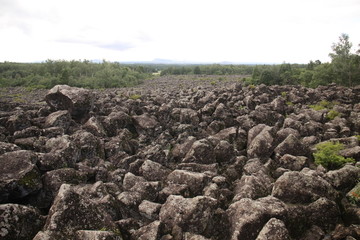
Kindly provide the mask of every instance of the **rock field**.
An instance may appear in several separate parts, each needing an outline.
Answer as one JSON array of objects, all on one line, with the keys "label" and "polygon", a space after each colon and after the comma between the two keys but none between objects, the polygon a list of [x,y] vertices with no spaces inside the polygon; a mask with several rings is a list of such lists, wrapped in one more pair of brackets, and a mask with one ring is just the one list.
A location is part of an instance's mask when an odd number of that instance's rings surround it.
[{"label": "rock field", "polygon": [[[0,239],[8,240],[21,239],[48,240],[68,239],[87,240],[143,239],[148,240],[225,240],[285,240],[289,239],[314,240],[345,240],[360,239],[360,183],[360,86],[348,88],[332,85],[312,89],[299,86],[243,86],[236,76],[223,78],[178,76],[148,80],[137,88],[121,89],[91,90],[59,85],[50,90],[0,89]],[[315,144],[326,141],[339,142],[345,146],[340,155],[354,159],[356,163],[349,163],[339,169],[329,170],[314,163]],[[321,109],[314,107],[321,103],[325,106]]]}]

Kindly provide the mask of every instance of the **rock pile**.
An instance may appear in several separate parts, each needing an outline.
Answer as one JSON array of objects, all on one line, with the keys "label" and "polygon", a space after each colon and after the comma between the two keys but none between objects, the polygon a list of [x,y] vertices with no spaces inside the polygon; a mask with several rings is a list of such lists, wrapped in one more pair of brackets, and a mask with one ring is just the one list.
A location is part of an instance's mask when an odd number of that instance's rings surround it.
[{"label": "rock pile", "polygon": [[[360,88],[346,88],[332,85],[311,89],[298,86],[243,86],[238,83],[228,87],[202,86],[186,89],[118,89],[94,91],[57,85],[44,96],[48,105],[21,104],[14,111],[3,105],[0,114],[0,239],[148,239],[176,240],[237,239],[247,240],[288,239],[314,240],[327,239],[360,239],[360,215],[359,196],[354,196],[356,187],[360,191],[360,163],[348,164],[337,170],[329,170],[314,164],[313,152],[315,144],[326,141],[339,141],[347,147],[339,154],[360,161],[359,135],[360,131]],[[333,107],[316,110],[310,107],[322,101],[333,103]],[[340,113],[334,118],[330,117],[331,110]]]}]

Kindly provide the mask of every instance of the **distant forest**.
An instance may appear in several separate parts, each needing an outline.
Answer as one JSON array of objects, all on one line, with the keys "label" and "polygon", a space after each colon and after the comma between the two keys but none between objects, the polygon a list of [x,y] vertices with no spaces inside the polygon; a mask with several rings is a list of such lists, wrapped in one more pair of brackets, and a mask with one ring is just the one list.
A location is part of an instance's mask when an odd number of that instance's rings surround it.
[{"label": "distant forest", "polygon": [[0,87],[13,87],[22,86],[32,88],[50,88],[58,84],[66,84],[72,86],[91,88],[104,88],[127,87],[135,86],[141,83],[145,80],[159,75],[163,76],[170,75],[240,75],[239,80],[246,84],[287,85],[296,85],[300,84],[307,87],[315,87],[332,83],[347,86],[351,86],[360,85],[360,49],[353,53],[351,51],[352,45],[347,34],[342,34],[339,38],[339,42],[332,44],[332,51],[329,55],[332,62],[323,63],[318,60],[309,62],[308,64],[294,64],[286,63],[271,65],[223,65],[219,64],[203,65],[178,65],[156,64],[123,64],[116,62],[108,62],[104,60],[102,63],[95,63],[88,60],[71,61],[59,60],[50,60],[40,63],[20,63],[6,62],[0,63]]}]

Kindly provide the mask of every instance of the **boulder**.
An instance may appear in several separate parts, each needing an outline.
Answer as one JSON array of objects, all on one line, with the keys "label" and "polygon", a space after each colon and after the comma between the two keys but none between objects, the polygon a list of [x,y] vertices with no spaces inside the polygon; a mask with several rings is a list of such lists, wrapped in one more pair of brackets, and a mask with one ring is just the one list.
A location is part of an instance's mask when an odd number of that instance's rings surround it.
[{"label": "boulder", "polygon": [[290,172],[286,172],[280,177],[276,181],[273,188],[272,192],[272,196],[276,197],[287,203],[309,203],[313,202],[322,197],[325,197],[331,200],[337,200],[338,195],[334,188],[325,180],[321,177],[301,172],[292,171]]},{"label": "boulder", "polygon": [[287,136],[285,140],[280,143],[274,150],[275,153],[278,158],[286,154],[288,154],[296,156],[303,155],[307,155],[307,153],[305,149],[304,148],[303,144],[299,141],[297,137],[296,137],[292,134],[291,134]]},{"label": "boulder", "polygon": [[75,240],[122,240],[121,234],[118,232],[115,233],[115,232],[104,230],[80,230],[76,232],[75,236]]},{"label": "boulder", "polygon": [[204,196],[200,196],[193,198],[185,198],[181,196],[171,195],[167,199],[161,208],[159,216],[160,221],[164,223],[165,227],[169,230],[177,226],[181,228],[181,230],[185,232],[187,231],[203,235],[213,219],[214,212],[217,203],[215,199],[208,197]]},{"label": "boulder", "polygon": [[17,150],[19,151],[8,152],[0,156],[0,165],[2,166],[0,169],[0,203],[5,203],[9,201],[15,201],[25,197],[41,189],[42,187],[42,183],[40,177],[40,173],[36,165],[38,159],[36,154],[31,151],[23,150]]},{"label": "boulder", "polygon": [[44,225],[45,219],[36,208],[29,206],[25,206],[17,204],[2,204],[0,207],[0,238],[4,240],[31,240]]},{"label": "boulder", "polygon": [[192,195],[197,196],[195,195],[200,195],[208,180],[208,178],[205,174],[201,173],[192,172],[184,170],[175,170],[169,174],[167,178],[167,182],[170,183],[179,184],[183,184],[187,186],[190,191]]},{"label": "boulder", "polygon": [[0,143],[0,155],[1,155],[7,152],[11,152],[15,151],[20,150],[20,147],[16,145],[11,143],[1,142]]},{"label": "boulder", "polygon": [[132,117],[134,121],[135,126],[139,131],[137,132],[141,132],[141,130],[155,129],[159,124],[155,117],[151,116],[147,114],[141,114],[143,115],[134,116]]},{"label": "boulder", "polygon": [[132,235],[132,239],[145,240],[156,240],[160,239],[161,235],[161,233],[162,223],[159,221],[155,221],[151,223],[142,227],[134,232]]},{"label": "boulder", "polygon": [[275,218],[271,218],[265,225],[260,232],[256,239],[257,240],[290,240],[291,238],[287,229],[283,221],[280,220]]},{"label": "boulder", "polygon": [[140,215],[144,216],[145,218],[150,220],[154,220],[158,219],[159,213],[160,210],[162,205],[158,203],[151,202],[147,200],[145,200],[141,202],[141,203],[138,207]]},{"label": "boulder", "polygon": [[142,164],[140,168],[140,172],[145,179],[149,181],[160,181],[164,180],[171,171],[171,170],[165,167],[158,163],[154,162],[150,160],[145,160],[143,164]]},{"label": "boulder", "polygon": [[[118,130],[125,128],[131,124],[131,117],[126,113],[122,111],[112,111],[103,121],[102,123],[106,131],[107,135],[111,137],[117,135]],[[99,131],[101,131],[101,128],[99,128]]]},{"label": "boulder", "polygon": [[87,131],[88,131],[95,135],[96,136],[102,137],[106,136],[106,133],[104,128],[100,121],[95,117],[93,116],[94,117],[90,117],[87,122],[84,123],[82,127]]},{"label": "boulder", "polygon": [[189,151],[186,155],[182,162],[186,163],[187,162],[193,162],[203,164],[211,164],[216,162],[216,157],[214,153],[214,148],[211,143],[211,142],[205,139],[200,139],[202,140],[195,141],[192,145]]},{"label": "boulder", "polygon": [[274,140],[272,136],[272,128],[270,127],[261,125],[261,128],[257,126],[249,130],[248,143],[247,154],[249,158],[267,158],[271,156],[272,155],[274,146],[273,147]]},{"label": "boulder", "polygon": [[20,131],[25,129],[29,127],[31,127],[30,117],[26,112],[18,111],[20,112],[15,112],[15,114],[10,116],[7,120],[5,124],[5,126],[7,130],[10,134],[14,134],[16,131]]},{"label": "boulder", "polygon": [[350,165],[346,165],[340,169],[336,170],[328,171],[325,176],[325,178],[335,189],[347,191],[349,190],[356,185],[360,176],[360,168]]},{"label": "boulder", "polygon": [[64,110],[60,111],[57,111],[52,113],[46,117],[45,124],[45,128],[56,127],[61,127],[66,131],[67,131],[70,125],[71,121],[71,116],[68,110]]},{"label": "boulder", "polygon": [[292,171],[299,171],[305,167],[309,164],[309,161],[307,157],[301,156],[294,156],[289,154],[285,154],[276,162],[278,162],[278,166],[283,168],[288,169]]},{"label": "boulder", "polygon": [[76,231],[85,229],[89,230],[110,229],[117,229],[114,221],[119,220],[121,217],[117,200],[110,194],[105,185],[101,182],[98,182],[92,185],[91,184],[83,185],[76,185],[62,184],[52,206],[51,207],[43,231],[47,231],[51,239],[58,239],[59,233],[62,238],[60,239],[75,239]]},{"label": "boulder", "polygon": [[50,89],[45,97],[45,100],[50,107],[54,111],[64,110],[68,110],[73,118],[77,120],[87,119],[89,112],[93,110],[94,105],[95,95],[89,90],[81,88],[72,87],[65,85],[57,85]]},{"label": "boulder", "polygon": [[229,218],[230,224],[230,239],[233,240],[239,239],[246,240],[251,240],[256,239],[260,232],[263,228],[266,223],[272,218],[283,219],[287,216],[287,211],[286,206],[283,202],[276,198],[268,196],[268,197],[257,199],[259,200],[253,200],[246,198],[244,198],[230,205],[226,212],[227,212]]}]

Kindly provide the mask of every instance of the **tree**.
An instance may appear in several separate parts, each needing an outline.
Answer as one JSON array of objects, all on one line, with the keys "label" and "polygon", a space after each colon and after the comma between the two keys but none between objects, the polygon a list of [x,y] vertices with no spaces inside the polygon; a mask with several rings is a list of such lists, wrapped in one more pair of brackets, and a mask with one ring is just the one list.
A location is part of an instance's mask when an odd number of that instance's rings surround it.
[{"label": "tree", "polygon": [[356,55],[351,53],[352,44],[349,40],[349,36],[343,33],[339,38],[339,42],[332,45],[333,53],[328,54],[332,60],[332,64],[335,75],[336,73],[337,82],[344,85],[353,86],[353,81],[354,73],[357,67],[355,61]]}]

